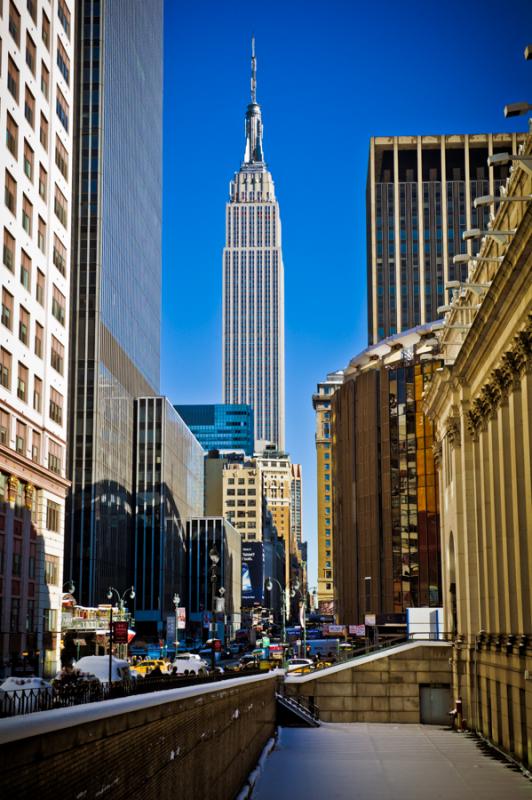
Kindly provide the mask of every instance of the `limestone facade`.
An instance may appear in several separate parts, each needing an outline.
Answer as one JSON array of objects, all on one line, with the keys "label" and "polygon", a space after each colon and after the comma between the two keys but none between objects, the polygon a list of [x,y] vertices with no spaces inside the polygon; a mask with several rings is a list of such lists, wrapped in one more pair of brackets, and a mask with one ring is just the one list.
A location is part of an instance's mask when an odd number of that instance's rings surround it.
[{"label": "limestone facade", "polygon": [[497,203],[491,206],[495,212],[476,260],[470,262],[468,281],[454,288],[450,310],[446,314],[441,339],[445,365],[435,376],[426,394],[425,408],[435,427],[434,453],[439,471],[439,485],[443,583],[446,629],[453,634],[453,685],[456,696],[461,696],[468,727],[474,728],[526,765],[532,763],[532,563],[532,478],[531,474],[532,348],[532,140],[529,136],[520,155],[524,161],[513,161],[513,169]]}]

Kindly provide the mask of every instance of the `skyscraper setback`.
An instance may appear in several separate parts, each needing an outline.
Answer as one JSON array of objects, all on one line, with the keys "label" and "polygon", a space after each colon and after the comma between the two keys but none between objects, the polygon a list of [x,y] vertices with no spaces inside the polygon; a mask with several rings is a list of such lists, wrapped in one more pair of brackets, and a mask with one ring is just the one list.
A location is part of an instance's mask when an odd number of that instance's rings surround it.
[{"label": "skyscraper setback", "polygon": [[284,335],[284,271],[281,246],[281,228],[279,206],[275,196],[274,182],[265,162],[262,146],[263,127],[260,107],[256,101],[256,64],[253,40],[251,86],[251,100],[246,111],[246,144],[244,160],[230,185],[230,199],[226,207],[226,244],[223,255],[223,403],[250,404],[254,409],[255,440],[274,443],[280,450],[284,449],[285,432]]}]

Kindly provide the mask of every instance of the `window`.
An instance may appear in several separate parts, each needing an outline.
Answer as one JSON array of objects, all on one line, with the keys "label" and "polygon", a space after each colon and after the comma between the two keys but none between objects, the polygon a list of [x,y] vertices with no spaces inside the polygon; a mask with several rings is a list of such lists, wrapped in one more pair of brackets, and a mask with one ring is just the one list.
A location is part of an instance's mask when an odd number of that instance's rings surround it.
[{"label": "window", "polygon": [[36,298],[39,303],[44,306],[45,280],[45,275],[41,270],[37,269],[36,290]]},{"label": "window", "polygon": [[41,112],[40,125],[40,141],[42,145],[46,152],[48,151],[48,122],[45,116]]},{"label": "window", "polygon": [[24,194],[23,197],[22,220],[22,225],[25,232],[30,236],[32,235],[33,207],[33,206],[26,196]]},{"label": "window", "polygon": [[6,124],[6,146],[12,155],[16,160],[18,157],[18,127],[8,111],[7,113]]},{"label": "window", "polygon": [[32,128],[34,128],[35,112],[35,99],[32,94],[26,85],[25,94],[25,117],[28,122]]},{"label": "window", "polygon": [[[12,568],[12,575],[16,577],[21,577],[22,547],[22,541],[20,537],[16,536],[13,541]],[[17,619],[18,621],[19,610],[21,609],[17,608]],[[17,600],[17,606],[21,602]]]},{"label": "window", "polygon": [[51,388],[50,400],[49,405],[49,415],[52,420],[59,424],[62,424],[63,416],[63,396],[58,392],[55,389]]},{"label": "window", "polygon": [[64,178],[68,181],[68,154],[65,148],[57,135],[56,137],[55,162]]},{"label": "window", "polygon": [[27,402],[28,376],[28,368],[24,366],[20,361],[18,367],[17,394],[18,398],[24,402]]},{"label": "window", "polygon": [[42,409],[42,380],[36,376],[34,378],[33,409],[40,413]]},{"label": "window", "polygon": [[53,262],[59,271],[63,276],[66,274],[66,249],[55,234],[54,235]]},{"label": "window", "polygon": [[44,621],[44,628],[45,632],[57,632],[57,609],[44,609],[43,613]]},{"label": "window", "polygon": [[56,113],[64,127],[66,131],[68,131],[69,121],[69,107],[63,95],[59,89],[57,89],[56,104]]},{"label": "window", "polygon": [[38,221],[38,247],[44,255],[46,252],[46,224],[44,220],[39,216]]},{"label": "window", "polygon": [[45,555],[45,568],[44,572],[45,576],[45,583],[48,585],[58,585],[59,571],[59,561],[58,557],[46,554]]},{"label": "window", "polygon": [[19,338],[22,343],[28,346],[29,340],[30,316],[28,311],[22,306],[20,306],[19,311]]},{"label": "window", "polygon": [[43,340],[43,331],[44,331],[43,327],[40,323],[36,322],[35,325],[35,347],[34,345],[35,354],[40,358],[42,358]]},{"label": "window", "polygon": [[[20,608],[21,602],[19,598],[12,597],[11,602],[10,625],[10,632],[14,633],[19,631]],[[13,554],[13,569],[15,562],[15,554]]]},{"label": "window", "polygon": [[48,530],[55,532],[59,532],[60,514],[60,505],[50,500],[47,500],[46,526]]},{"label": "window", "polygon": [[64,0],[58,0],[58,15],[59,19],[68,38],[70,37],[70,12],[65,4]]},{"label": "window", "polygon": [[7,350],[2,347],[0,350],[0,384],[10,391],[11,388],[11,374],[12,356]]},{"label": "window", "polygon": [[61,73],[67,84],[69,84],[70,66],[70,62],[65,50],[61,43],[59,39],[57,41],[57,64]]},{"label": "window", "polygon": [[0,443],[5,445],[9,445],[10,433],[10,423],[9,414],[1,409],[0,411]]},{"label": "window", "polygon": [[27,8],[34,23],[38,22],[37,21],[36,4],[36,0],[27,0]]},{"label": "window", "polygon": [[52,334],[51,341],[51,365],[55,370],[61,374],[63,374],[64,364],[64,347]]},{"label": "window", "polygon": [[24,146],[24,171],[29,180],[33,182],[34,160],[34,153],[28,142],[25,139]]},{"label": "window", "polygon": [[21,250],[21,262],[20,277],[20,281],[27,291],[31,291],[31,260],[25,251]]},{"label": "window", "polygon": [[34,430],[32,434],[32,460],[37,463],[40,463],[41,445],[41,434]]},{"label": "window", "polygon": [[60,474],[62,469],[62,447],[58,444],[49,439],[48,446],[48,469],[56,474]]},{"label": "window", "polygon": [[19,96],[19,71],[16,66],[11,57],[9,55],[8,62],[8,89],[18,104]]},{"label": "window", "polygon": [[41,62],[41,91],[47,101],[49,97],[49,82],[50,74],[44,62]]},{"label": "window", "polygon": [[4,287],[2,290],[2,313],[1,318],[2,324],[12,331],[13,317],[13,296]]},{"label": "window", "polygon": [[25,455],[26,449],[26,425],[17,419],[16,426],[16,451],[21,454]]},{"label": "window", "polygon": [[47,173],[41,163],[39,170],[39,193],[40,197],[44,200],[46,199],[47,185]]},{"label": "window", "polygon": [[67,227],[67,203],[66,199],[58,187],[56,185],[55,190],[54,210],[56,215],[61,222],[66,229]]},{"label": "window", "polygon": [[10,234],[6,227],[4,230],[3,257],[3,262],[6,267],[12,272],[14,272],[15,254],[15,241],[14,237]]},{"label": "window", "polygon": [[36,47],[34,42],[28,33],[26,36],[26,63],[33,75],[35,76],[36,64]]},{"label": "window", "polygon": [[65,316],[66,298],[54,284],[53,288],[52,307],[52,313],[55,318],[64,326],[65,322]]},{"label": "window", "polygon": [[5,204],[10,211],[14,214],[16,214],[16,205],[17,185],[15,180],[6,169],[5,178]]},{"label": "window", "polygon": [[10,0],[9,15],[9,31],[14,40],[19,47],[20,45],[20,35],[21,19],[20,14],[14,4],[12,0]]},{"label": "window", "polygon": [[42,13],[42,39],[47,49],[49,49],[50,35],[50,22],[48,17],[44,11]]}]

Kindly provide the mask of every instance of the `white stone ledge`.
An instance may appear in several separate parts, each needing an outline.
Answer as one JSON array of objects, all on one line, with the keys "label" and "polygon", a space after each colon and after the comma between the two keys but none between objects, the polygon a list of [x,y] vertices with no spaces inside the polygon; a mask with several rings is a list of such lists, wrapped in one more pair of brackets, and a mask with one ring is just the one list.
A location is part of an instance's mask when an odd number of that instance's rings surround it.
[{"label": "white stone ledge", "polygon": [[274,670],[263,675],[253,676],[223,680],[213,683],[167,690],[91,703],[65,708],[48,710],[0,720],[0,745],[23,739],[46,734],[59,730],[107,718],[198,696],[223,691],[277,678],[283,675],[282,670]]},{"label": "white stone ledge", "polygon": [[441,640],[422,640],[420,639],[390,648],[385,648],[373,653],[355,658],[339,664],[299,676],[288,674],[285,678],[285,684],[298,684],[319,679],[319,678],[349,669],[354,669],[361,665],[374,662],[384,658],[390,657],[398,653],[415,649],[419,647],[434,647],[451,648],[453,643]]}]

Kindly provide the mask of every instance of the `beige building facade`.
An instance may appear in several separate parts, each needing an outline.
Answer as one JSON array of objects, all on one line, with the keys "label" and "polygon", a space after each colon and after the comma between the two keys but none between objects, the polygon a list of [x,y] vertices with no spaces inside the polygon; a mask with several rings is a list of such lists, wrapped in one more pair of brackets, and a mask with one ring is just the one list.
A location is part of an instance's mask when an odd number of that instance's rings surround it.
[{"label": "beige building facade", "polygon": [[475,729],[525,765],[532,764],[532,448],[530,423],[532,408],[532,136],[518,156],[510,161],[513,169],[496,202],[489,202],[493,215],[475,260],[470,261],[467,281],[450,285],[452,293],[440,339],[445,365],[435,375],[426,394],[425,408],[435,425],[435,454],[439,467],[443,586],[446,628],[454,640],[452,667],[455,696],[463,699],[463,714],[468,728]]},{"label": "beige building facade", "polygon": [[68,369],[68,331],[70,280],[70,232],[73,105],[73,0],[54,0],[46,3],[4,2],[0,22],[0,126],[4,135],[0,152],[0,173],[4,188],[0,230],[3,245],[1,265],[2,311],[0,333],[0,677],[23,666],[41,674],[55,674],[59,661],[63,561],[65,496],[69,485],[65,477],[65,460]]},{"label": "beige building facade", "polygon": [[343,377],[341,371],[328,375],[325,381],[318,383],[316,392],[312,398],[316,421],[315,437],[317,466],[317,524],[318,546],[318,584],[317,588],[318,606],[325,613],[335,613],[334,550],[334,531],[333,508],[334,501],[332,447],[331,399],[337,389],[342,383]]}]

